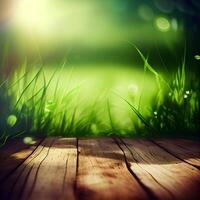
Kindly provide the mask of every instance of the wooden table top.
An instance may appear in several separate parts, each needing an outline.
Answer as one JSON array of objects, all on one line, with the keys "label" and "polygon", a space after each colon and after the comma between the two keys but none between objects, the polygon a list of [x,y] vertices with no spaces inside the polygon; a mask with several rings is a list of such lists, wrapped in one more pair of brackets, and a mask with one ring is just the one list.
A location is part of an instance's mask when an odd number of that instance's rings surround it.
[{"label": "wooden table top", "polygon": [[104,200],[117,199],[122,200],[131,199],[183,199],[187,200],[194,199],[200,199],[200,142],[182,139],[157,139],[153,140],[141,139],[99,138],[84,138],[80,139],[76,138],[49,137],[44,139],[37,139],[35,144],[31,145],[24,144],[22,140],[18,139],[10,141],[7,145],[0,149],[0,200],[12,199],[35,200],[60,200],[64,199],[71,200],[79,199],[96,200]]}]

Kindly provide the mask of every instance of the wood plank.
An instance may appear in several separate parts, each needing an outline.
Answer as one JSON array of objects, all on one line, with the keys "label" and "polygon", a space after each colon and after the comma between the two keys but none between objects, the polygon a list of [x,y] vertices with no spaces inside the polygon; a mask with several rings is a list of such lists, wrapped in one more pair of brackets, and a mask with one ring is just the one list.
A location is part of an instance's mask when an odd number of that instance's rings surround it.
[{"label": "wood plank", "polygon": [[36,149],[38,145],[42,140],[41,137],[39,140],[39,138],[34,140],[36,143],[32,145],[30,145],[24,144],[23,139],[15,139],[10,141],[4,146],[0,149],[0,182],[4,180],[8,175],[9,174],[13,171],[22,163],[23,163],[26,158]]},{"label": "wood plank", "polygon": [[[134,152],[134,154],[133,155],[132,151],[127,148],[121,140],[117,139],[119,140],[117,140],[122,149],[123,150],[130,168],[135,174],[142,182],[146,187],[150,188],[150,189],[152,192],[158,199],[162,197],[164,199],[170,199],[174,196],[172,194],[153,177],[149,170],[146,170],[138,160],[138,154]],[[153,171],[153,168],[152,169]]]},{"label": "wood plank", "polygon": [[112,199],[148,199],[147,195],[141,186],[128,170],[125,163],[123,153],[114,141],[114,140],[109,138],[103,139],[83,139],[79,140],[78,145],[79,153],[77,181],[76,186],[77,195],[77,199],[107,200]]},{"label": "wood plank", "polygon": [[[23,164],[18,167],[16,171],[9,176],[4,182],[0,183],[0,199],[20,199],[21,195],[21,193],[26,182],[26,178],[28,177],[29,173],[34,165],[34,161],[37,160],[41,159],[42,160],[44,156],[46,156],[48,149],[53,140],[52,138],[47,138],[49,139],[45,139],[29,157],[25,160]],[[41,163],[38,160],[38,162],[37,164]]]},{"label": "wood plank", "polygon": [[200,142],[198,141],[194,141],[182,139],[169,140],[165,139],[158,139],[153,141],[155,142],[177,157],[178,157],[186,162],[191,164],[191,165],[195,166],[200,169]]},{"label": "wood plank", "polygon": [[[72,138],[57,138],[54,142],[50,148],[48,154],[44,160],[40,162],[40,166],[34,166],[32,169],[26,184],[25,190],[23,192],[22,199],[26,200],[27,199],[33,200],[40,199],[50,200],[61,199],[68,199],[72,200],[75,199],[74,189],[75,185],[76,175],[76,168],[77,154],[76,139]],[[35,162],[37,165],[37,160]]]},{"label": "wood plank", "polygon": [[147,140],[139,140],[123,139],[124,145],[121,141],[120,145],[126,154],[131,169],[146,186],[151,189],[158,198],[163,199],[197,199],[200,195],[199,189],[200,187],[200,175],[199,170],[192,166],[178,159],[157,146],[151,142]]},{"label": "wood plank", "polygon": [[0,187],[0,199],[40,199],[50,200],[53,199],[74,199],[74,187],[76,175],[76,168],[77,154],[76,139],[56,138],[48,138],[40,145],[39,145],[35,152],[25,161],[23,165],[18,168],[15,173],[6,180]]}]

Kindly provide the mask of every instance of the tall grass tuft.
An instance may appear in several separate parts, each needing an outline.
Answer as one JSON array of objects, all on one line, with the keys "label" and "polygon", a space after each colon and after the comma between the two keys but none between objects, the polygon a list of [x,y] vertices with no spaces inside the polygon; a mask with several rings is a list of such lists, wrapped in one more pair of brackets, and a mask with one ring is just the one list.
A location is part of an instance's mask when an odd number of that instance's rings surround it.
[{"label": "tall grass tuft", "polygon": [[[19,73],[17,70],[12,77],[0,83],[0,113],[1,111],[0,120],[0,130],[1,132],[0,141],[2,145],[9,139],[22,135],[23,136],[32,135],[39,136],[47,136],[56,135],[69,137],[74,136],[98,135],[105,134],[105,125],[97,115],[98,111],[98,106],[96,102],[94,104],[85,106],[85,108],[80,109],[77,98],[79,86],[64,91],[59,88],[59,80],[62,69],[60,71],[56,70],[48,79],[46,76],[45,71],[42,67],[33,74],[33,70],[27,70],[27,66],[24,66]],[[56,86],[51,82],[56,79]]]},{"label": "tall grass tuft", "polygon": [[[200,127],[200,85],[198,77],[193,74],[186,73],[186,63],[185,65],[186,52],[184,52],[183,62],[179,68],[178,66],[177,72],[173,73],[170,80],[165,80],[165,78],[154,69],[148,62],[148,60],[136,46],[135,47],[144,62],[144,73],[147,69],[154,75],[157,82],[158,89],[157,90],[157,94],[152,98],[152,102],[149,107],[149,114],[145,118],[139,108],[143,106],[139,104],[138,109],[135,106],[125,99],[123,99],[130,107],[133,112],[146,127],[144,131],[144,135],[148,136],[152,136],[185,137],[200,137],[199,133]],[[140,127],[138,127],[138,132],[140,131]]]},{"label": "tall grass tuft", "polygon": [[[60,70],[56,70],[49,76],[46,75],[46,71],[43,67],[39,67],[39,70],[28,70],[27,61],[11,76],[5,79],[0,76],[0,144],[3,145],[9,139],[20,136],[63,136],[67,137],[82,136],[111,136],[115,135],[120,136],[144,136],[148,137],[159,136],[177,136],[186,137],[199,136],[200,116],[200,86],[198,78],[193,74],[186,73],[185,52],[182,64],[178,67],[177,72],[173,73],[170,79],[167,80],[150,65],[147,59],[139,49],[135,47],[137,51],[144,63],[144,76],[142,79],[142,88],[139,100],[136,104],[125,98],[121,94],[117,94],[118,98],[125,102],[137,119],[132,115],[128,120],[122,117],[121,121],[131,120],[130,127],[121,127],[119,122],[116,119],[116,112],[113,112],[114,105],[112,100],[107,100],[105,104],[97,99],[91,104],[80,104],[79,99],[79,90],[82,85],[78,85],[72,88],[61,88],[60,77],[62,73],[65,63],[61,66]],[[143,87],[147,70],[154,75],[157,85],[157,94],[152,98],[152,102],[147,105],[142,105],[142,95],[148,88]],[[118,119],[119,121],[120,112],[119,113]],[[130,117],[127,114],[126,118]]]}]

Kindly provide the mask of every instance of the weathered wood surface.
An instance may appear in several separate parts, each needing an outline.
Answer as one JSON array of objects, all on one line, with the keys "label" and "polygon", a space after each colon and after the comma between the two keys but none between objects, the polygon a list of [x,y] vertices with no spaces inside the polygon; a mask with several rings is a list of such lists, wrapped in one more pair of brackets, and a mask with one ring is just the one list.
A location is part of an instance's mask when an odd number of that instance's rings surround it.
[{"label": "weathered wood surface", "polygon": [[154,140],[154,142],[155,142],[170,153],[177,157],[178,157],[188,163],[200,169],[200,142],[198,141],[194,141],[182,139],[176,139],[174,140]]},{"label": "weathered wood surface", "polygon": [[200,147],[199,142],[179,139],[173,140],[141,140],[104,138],[92,139],[62,138],[57,137],[55,138],[47,138],[43,140],[38,140],[36,144],[32,145],[25,145],[19,140],[12,141],[0,150],[0,200],[12,199],[16,200],[20,199],[27,200],[58,200],[67,199],[71,200],[84,199],[92,200],[119,199],[200,199],[200,172],[199,168],[200,152]]},{"label": "weathered wood surface", "polygon": [[92,139],[80,140],[78,144],[79,152],[79,162],[77,178],[77,194],[79,199],[91,199],[95,200],[97,199],[101,200],[112,199],[147,199],[147,195],[141,186],[128,170],[124,161],[124,157],[122,152],[117,145],[112,139],[106,138],[108,139]]},{"label": "weathered wood surface", "polygon": [[28,145],[24,144],[22,140],[15,140],[17,139],[10,141],[9,142],[6,146],[3,146],[0,150],[0,182],[7,177],[9,173],[10,173],[14,170],[22,163],[23,163],[26,158],[31,155],[38,145],[42,140],[43,139],[38,139],[34,142],[37,142],[33,145]]},{"label": "weathered wood surface", "polygon": [[[194,167],[184,162],[170,154],[153,143],[147,140],[134,140],[124,139],[121,143],[123,149],[125,153],[132,170],[142,181],[146,186],[146,187],[150,188],[153,193],[161,199],[173,199],[171,198],[180,199],[195,199],[200,193],[200,171]],[[146,176],[144,173],[145,170]]]}]

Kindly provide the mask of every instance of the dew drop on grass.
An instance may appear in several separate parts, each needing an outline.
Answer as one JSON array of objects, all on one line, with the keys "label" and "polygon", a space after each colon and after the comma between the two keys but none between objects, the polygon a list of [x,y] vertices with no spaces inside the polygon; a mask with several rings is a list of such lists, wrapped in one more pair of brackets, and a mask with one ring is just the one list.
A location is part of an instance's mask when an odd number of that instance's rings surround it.
[{"label": "dew drop on grass", "polygon": [[186,93],[184,96],[184,100],[185,99],[188,97]]},{"label": "dew drop on grass", "polygon": [[12,127],[16,124],[17,120],[17,117],[14,115],[9,115],[7,119],[7,125],[11,127]]},{"label": "dew drop on grass", "polygon": [[187,95],[191,93],[190,92],[188,89],[186,92]]},{"label": "dew drop on grass", "polygon": [[36,141],[34,141],[32,137],[24,137],[23,140],[24,144],[31,145],[36,143]]}]

